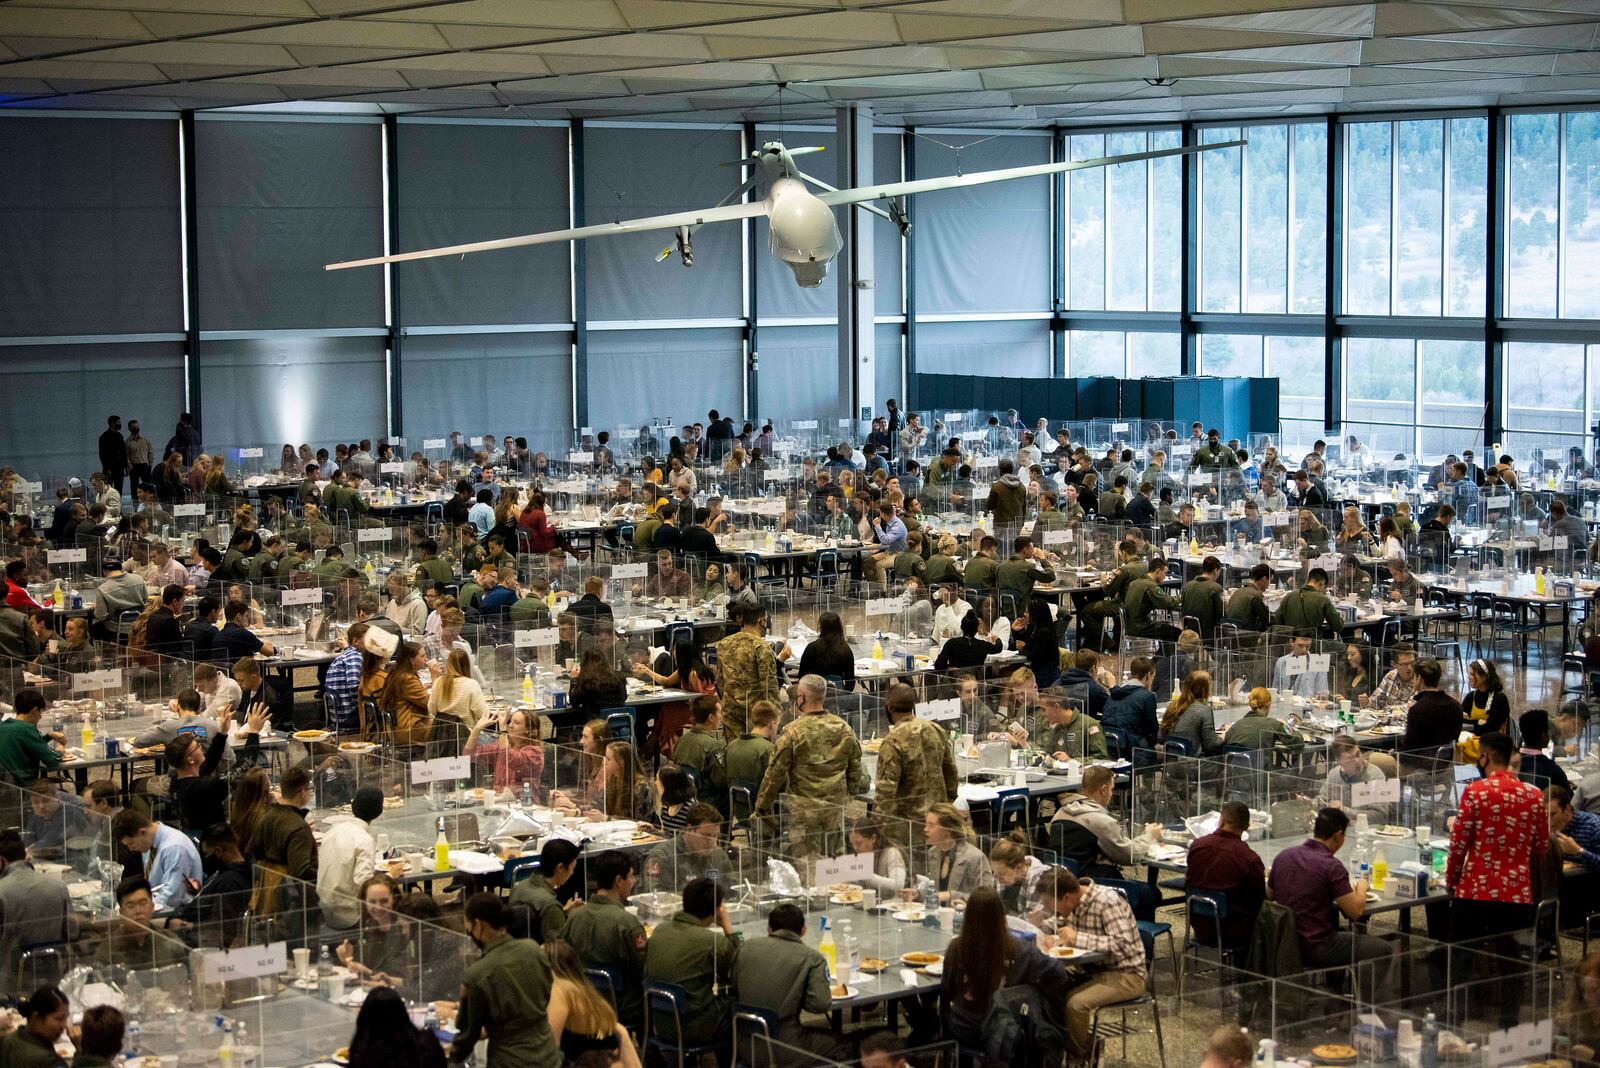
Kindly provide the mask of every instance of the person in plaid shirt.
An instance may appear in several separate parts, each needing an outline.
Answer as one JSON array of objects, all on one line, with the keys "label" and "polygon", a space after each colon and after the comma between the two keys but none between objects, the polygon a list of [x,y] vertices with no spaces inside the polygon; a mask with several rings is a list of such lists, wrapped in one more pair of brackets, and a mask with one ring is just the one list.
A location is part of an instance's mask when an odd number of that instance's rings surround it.
[{"label": "person in plaid shirt", "polygon": [[1091,1014],[1094,1009],[1138,996],[1146,986],[1146,964],[1144,947],[1133,912],[1121,894],[1058,867],[1042,873],[1037,884],[1039,899],[1053,905],[1054,915],[1046,924],[1045,949],[1062,946],[1106,954],[1105,963],[1084,970],[1088,977],[1070,991],[1066,1002],[1069,1060],[1082,1062],[1090,1058],[1089,1035]]},{"label": "person in plaid shirt", "polygon": [[[1535,914],[1532,873],[1534,862],[1542,859],[1549,845],[1549,823],[1544,796],[1537,787],[1521,782],[1510,768],[1514,748],[1508,735],[1494,734],[1480,738],[1480,767],[1485,777],[1466,786],[1451,830],[1446,879],[1452,902],[1452,923],[1458,939],[1499,936],[1483,948],[1511,958],[1519,954],[1510,936],[1533,925]],[[1502,1026],[1516,1024],[1521,995],[1520,969],[1505,970],[1506,988],[1499,997]]]},{"label": "person in plaid shirt", "polygon": [[350,627],[346,633],[347,646],[330,664],[324,678],[323,688],[328,701],[329,722],[327,728],[337,733],[357,733],[360,729],[358,701],[364,656],[360,643],[367,629],[366,624],[358,622]]},{"label": "person in plaid shirt", "polygon": [[1392,650],[1392,668],[1383,678],[1370,697],[1363,695],[1360,699],[1361,706],[1376,708],[1401,707],[1408,706],[1417,689],[1417,680],[1414,669],[1417,657],[1414,649],[1408,642],[1395,644]]}]

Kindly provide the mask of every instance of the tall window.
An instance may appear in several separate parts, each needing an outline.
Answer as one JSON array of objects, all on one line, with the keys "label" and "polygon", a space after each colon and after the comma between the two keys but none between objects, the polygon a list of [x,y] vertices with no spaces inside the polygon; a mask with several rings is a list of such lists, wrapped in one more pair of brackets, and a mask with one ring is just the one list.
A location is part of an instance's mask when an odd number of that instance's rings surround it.
[{"label": "tall window", "polygon": [[1600,165],[1600,112],[1514,114],[1509,117],[1507,197],[1506,314],[1513,317],[1600,318]]},{"label": "tall window", "polygon": [[1433,457],[1477,444],[1481,450],[1484,403],[1483,346],[1481,342],[1398,338],[1351,338],[1344,342],[1347,381],[1346,432],[1364,440],[1377,454]]},{"label": "tall window", "polygon": [[1482,316],[1484,309],[1487,120],[1480,118],[1351,123],[1344,127],[1346,158],[1344,310],[1347,314],[1385,316]]},{"label": "tall window", "polygon": [[1167,377],[1179,375],[1181,368],[1179,335],[1175,332],[1126,332],[1114,330],[1072,330],[1067,334],[1067,367],[1069,377],[1110,376],[1122,378]]},{"label": "tall window", "polygon": [[[1078,310],[1178,311],[1180,300],[1180,232],[1181,157],[1170,157],[1069,172],[1066,183],[1067,307]],[[1068,136],[1068,159],[1080,161],[1180,146],[1180,132],[1171,129]]]},{"label": "tall window", "polygon": [[1320,122],[1208,128],[1201,131],[1202,144],[1244,139],[1246,146],[1205,152],[1199,156],[1199,235],[1200,311],[1272,314],[1318,314],[1324,307],[1327,148],[1325,129]]},{"label": "tall window", "polygon": [[1323,338],[1316,336],[1268,336],[1237,334],[1207,333],[1200,336],[1200,373],[1215,376],[1277,377],[1280,382],[1280,417],[1282,424],[1282,446],[1303,451],[1322,435],[1324,410]]},{"label": "tall window", "polygon": [[1528,455],[1531,449],[1542,448],[1554,458],[1571,446],[1585,447],[1591,425],[1600,413],[1600,345],[1522,342],[1506,344],[1506,445],[1516,456]]}]

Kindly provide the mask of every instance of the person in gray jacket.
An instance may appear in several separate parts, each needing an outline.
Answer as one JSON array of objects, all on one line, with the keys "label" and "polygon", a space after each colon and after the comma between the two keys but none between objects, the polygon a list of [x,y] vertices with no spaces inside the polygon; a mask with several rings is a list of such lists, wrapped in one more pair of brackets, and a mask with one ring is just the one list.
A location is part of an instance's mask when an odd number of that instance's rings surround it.
[{"label": "person in gray jacket", "polygon": [[768,917],[768,937],[748,940],[742,947],[732,973],[739,1003],[767,1011],[777,1018],[773,1061],[784,1068],[811,1063],[809,1059],[783,1047],[797,1047],[829,1062],[847,1060],[848,1050],[829,1030],[806,1027],[800,1022],[800,1011],[826,1015],[831,1009],[832,997],[827,963],[819,952],[803,942],[807,927],[803,911],[791,902],[777,905]]},{"label": "person in gray jacket", "polygon": [[[1108,877],[1120,878],[1120,867],[1140,864],[1160,831],[1160,824],[1148,824],[1140,837],[1130,838],[1124,830],[1121,821],[1109,811],[1108,806],[1114,791],[1115,773],[1108,767],[1092,766],[1084,769],[1081,786],[1078,791],[1066,795],[1051,822],[1073,823],[1079,830],[1093,836],[1100,855],[1091,863]],[[1080,874],[1086,869],[1080,864]]]},{"label": "person in gray jacket", "polygon": [[63,943],[69,939],[72,911],[67,887],[60,879],[38,872],[27,860],[26,848],[18,831],[9,829],[0,832],[0,925],[0,993],[11,994],[21,993],[14,986],[21,946],[40,943]]}]

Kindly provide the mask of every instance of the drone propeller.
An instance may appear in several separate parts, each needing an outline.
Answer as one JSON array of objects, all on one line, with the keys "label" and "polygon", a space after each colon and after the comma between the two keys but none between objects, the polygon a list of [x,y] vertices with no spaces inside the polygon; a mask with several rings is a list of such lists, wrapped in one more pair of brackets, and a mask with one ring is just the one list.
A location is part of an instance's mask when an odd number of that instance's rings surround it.
[{"label": "drone propeller", "polygon": [[[723,167],[740,166],[750,166],[757,162],[763,154],[759,149],[751,154],[750,158],[734,161],[724,162],[718,165]],[[801,155],[822,152],[826,150],[825,146],[801,146],[803,147],[792,148],[787,150],[791,157]]]}]

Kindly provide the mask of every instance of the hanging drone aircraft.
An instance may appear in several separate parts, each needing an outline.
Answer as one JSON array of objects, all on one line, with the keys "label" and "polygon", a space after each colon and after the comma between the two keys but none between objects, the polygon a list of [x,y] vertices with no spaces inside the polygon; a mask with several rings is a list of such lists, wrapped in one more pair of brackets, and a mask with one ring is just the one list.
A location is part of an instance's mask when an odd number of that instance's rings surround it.
[{"label": "hanging drone aircraft", "polygon": [[[765,216],[769,219],[770,251],[791,268],[800,287],[820,287],[830,262],[843,246],[832,208],[857,204],[897,224],[903,236],[911,230],[902,199],[910,195],[1241,146],[1239,140],[1119,155],[1076,162],[1061,162],[838,190],[800,171],[793,162],[796,155],[822,151],[816,147],[788,149],[780,142],[766,142],[739,166],[753,166],[754,172],[718,206],[702,209],[329,264],[324,269],[337,270],[525,246],[658,230],[676,230],[676,247],[669,246],[656,257],[661,262],[677,251],[685,267],[693,264],[692,234],[705,224]],[[766,188],[765,199],[733,203],[751,189]],[[886,210],[867,203],[880,200],[888,201]],[[818,196],[806,188],[807,183],[823,191]]]}]

